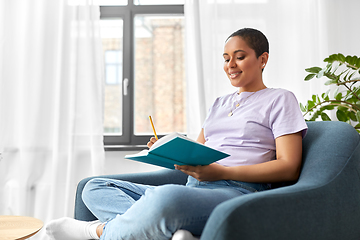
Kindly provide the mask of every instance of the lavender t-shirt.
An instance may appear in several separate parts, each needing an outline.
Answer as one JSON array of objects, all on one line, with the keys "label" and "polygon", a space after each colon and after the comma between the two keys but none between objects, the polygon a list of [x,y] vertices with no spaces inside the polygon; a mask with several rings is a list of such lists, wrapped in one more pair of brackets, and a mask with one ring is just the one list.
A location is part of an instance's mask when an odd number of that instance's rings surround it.
[{"label": "lavender t-shirt", "polygon": [[[301,112],[296,98],[292,92],[282,89],[267,88],[256,92],[243,92],[239,94],[237,92],[217,98],[210,109],[207,117],[203,125],[205,140],[205,145],[229,154],[230,156],[217,162],[220,164],[226,166],[250,165],[269,161],[275,159],[275,139],[280,136],[297,132],[302,131],[304,137],[307,129],[307,126]],[[240,107],[235,107],[238,102]],[[231,111],[233,116],[228,116]]]}]

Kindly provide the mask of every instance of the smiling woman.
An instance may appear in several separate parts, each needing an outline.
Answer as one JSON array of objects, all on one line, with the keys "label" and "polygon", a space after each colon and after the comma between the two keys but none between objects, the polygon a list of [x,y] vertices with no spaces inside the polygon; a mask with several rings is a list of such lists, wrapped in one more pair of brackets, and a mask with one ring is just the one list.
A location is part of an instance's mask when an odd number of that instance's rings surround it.
[{"label": "smiling woman", "polygon": [[[227,40],[224,49],[224,70],[230,80],[232,85],[239,88],[239,93],[244,91],[253,92],[266,88],[263,82],[262,75],[262,71],[266,65],[269,55],[269,49],[266,37],[261,32],[255,31],[252,29],[242,29],[230,35],[230,36]],[[250,33],[254,35],[252,37]]]},{"label": "smiling woman", "polygon": [[[269,182],[290,181],[298,179],[302,156],[302,138],[306,132],[307,128],[294,95],[287,90],[266,88],[262,80],[262,71],[268,59],[268,52],[264,51],[257,56],[255,45],[267,39],[256,29],[242,29],[228,39],[224,48],[225,70],[233,86],[240,88],[235,92],[217,98],[211,108],[201,130],[197,142],[229,154],[228,157],[211,164],[203,166],[183,165],[175,165],[176,169],[188,175],[187,186],[177,185],[150,186],[112,179],[95,178],[87,182],[81,196],[86,206],[100,221],[86,222],[64,218],[49,223],[47,230],[49,235],[56,239],[82,239],[96,237],[103,239],[148,239],[169,240],[178,229],[190,231],[194,235],[200,235],[213,209],[221,203],[239,196],[269,189]],[[149,148],[156,142],[156,138],[152,137],[148,143]],[[255,41],[247,40],[246,34],[257,40]],[[87,235],[80,236],[81,232]]]}]

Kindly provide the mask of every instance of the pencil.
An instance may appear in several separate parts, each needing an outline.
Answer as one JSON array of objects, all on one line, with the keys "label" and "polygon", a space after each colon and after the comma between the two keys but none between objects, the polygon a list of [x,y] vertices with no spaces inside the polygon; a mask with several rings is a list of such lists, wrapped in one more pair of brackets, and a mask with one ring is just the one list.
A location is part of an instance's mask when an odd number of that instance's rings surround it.
[{"label": "pencil", "polygon": [[149,116],[149,118],[154,134],[156,139],[158,140],[158,139],[155,129],[151,116]]}]

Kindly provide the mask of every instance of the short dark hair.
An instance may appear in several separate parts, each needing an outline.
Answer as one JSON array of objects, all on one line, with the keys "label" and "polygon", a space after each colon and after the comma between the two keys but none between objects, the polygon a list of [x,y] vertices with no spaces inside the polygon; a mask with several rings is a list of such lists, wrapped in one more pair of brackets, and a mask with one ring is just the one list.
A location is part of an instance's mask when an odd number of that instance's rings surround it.
[{"label": "short dark hair", "polygon": [[237,36],[242,38],[248,45],[248,46],[254,50],[257,58],[263,54],[265,52],[269,53],[269,43],[265,35],[260,31],[255,29],[249,28],[242,28],[231,34],[226,40],[227,42],[229,38]]}]

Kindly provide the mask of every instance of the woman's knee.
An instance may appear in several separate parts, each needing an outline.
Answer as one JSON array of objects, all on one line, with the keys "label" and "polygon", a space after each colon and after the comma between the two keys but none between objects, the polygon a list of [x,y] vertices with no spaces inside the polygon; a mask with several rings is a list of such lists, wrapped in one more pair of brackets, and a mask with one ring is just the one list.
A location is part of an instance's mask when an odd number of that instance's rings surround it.
[{"label": "woman's knee", "polygon": [[170,211],[175,214],[179,211],[181,211],[181,207],[183,204],[187,204],[188,197],[186,193],[188,189],[187,187],[178,185],[163,185],[165,186],[160,186],[150,190],[146,192],[144,200],[148,201],[155,209],[166,212],[168,215]]},{"label": "woman's knee", "polygon": [[173,198],[177,199],[178,195],[180,195],[181,189],[185,186],[175,185],[161,185],[163,186],[159,186],[147,192],[146,192],[145,196],[147,196],[153,198],[160,198],[157,200],[161,200],[165,198],[165,197],[169,199],[172,198]]},{"label": "woman's knee", "polygon": [[86,205],[92,201],[98,199],[98,192],[96,191],[103,189],[106,184],[106,179],[99,178],[95,178],[90,180],[85,184],[85,185],[82,192],[82,199],[85,204]]},{"label": "woman's knee", "polygon": [[154,227],[163,231],[166,229],[166,234],[175,232],[179,228],[190,225],[199,218],[203,218],[204,213],[200,216],[197,215],[199,205],[193,203],[197,201],[193,197],[197,194],[191,191],[195,190],[188,187],[177,185],[164,185],[147,191],[144,197],[140,200],[142,205],[142,214],[141,216],[145,223],[149,223],[148,228]]}]

